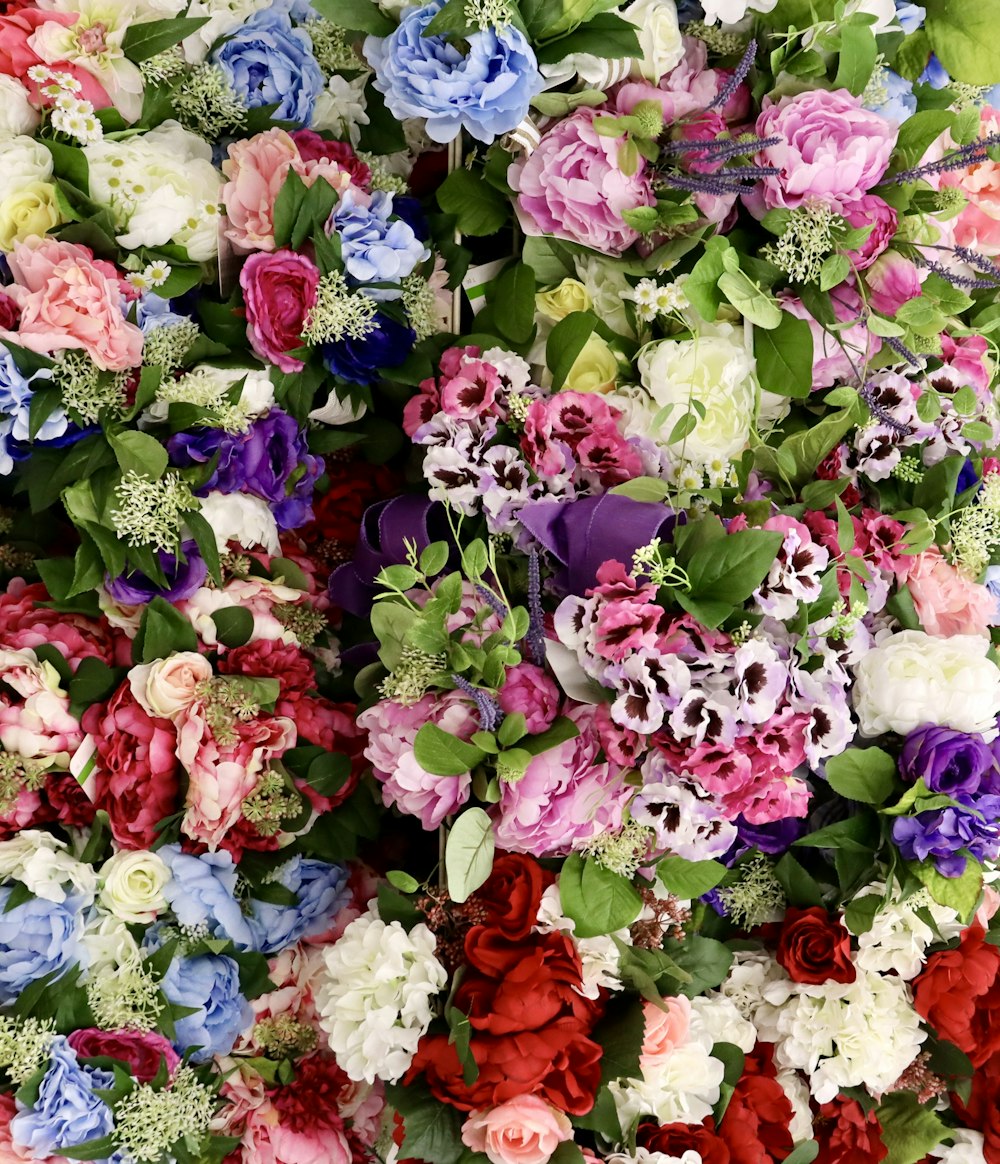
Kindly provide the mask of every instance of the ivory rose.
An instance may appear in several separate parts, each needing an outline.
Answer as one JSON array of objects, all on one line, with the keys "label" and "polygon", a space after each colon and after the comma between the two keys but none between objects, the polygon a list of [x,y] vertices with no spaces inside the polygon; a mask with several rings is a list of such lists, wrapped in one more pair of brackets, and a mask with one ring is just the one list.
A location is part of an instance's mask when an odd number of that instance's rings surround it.
[{"label": "ivory rose", "polygon": [[135,666],[129,671],[128,680],[134,697],[150,716],[175,720],[185,712],[197,698],[200,685],[209,681],[213,675],[212,666],[203,655],[188,651],[174,654],[168,658]]}]

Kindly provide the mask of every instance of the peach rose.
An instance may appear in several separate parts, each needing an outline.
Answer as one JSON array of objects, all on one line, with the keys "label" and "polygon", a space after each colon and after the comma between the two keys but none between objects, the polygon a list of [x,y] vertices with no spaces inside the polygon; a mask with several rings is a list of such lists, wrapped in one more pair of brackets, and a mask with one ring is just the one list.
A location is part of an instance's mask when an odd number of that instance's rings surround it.
[{"label": "peach rose", "polygon": [[289,169],[299,157],[294,141],[286,131],[274,127],[251,138],[237,141],[229,145],[229,158],[222,163],[222,170],[228,180],[221,193],[229,223],[225,236],[241,249],[271,251],[275,248],[273,218],[274,204]]},{"label": "peach rose", "polygon": [[690,1023],[691,1002],[686,997],[680,996],[662,999],[664,1009],[649,1001],[643,1003],[644,1024],[644,1035],[640,1058],[640,1066],[645,1073],[646,1067],[653,1067],[668,1054],[687,1040]]},{"label": "peach rose", "polygon": [[[940,178],[941,185],[957,187],[966,196],[967,204],[953,222],[955,243],[987,255],[1000,255],[1000,163],[987,159],[969,167],[944,173]],[[986,104],[981,110],[980,138],[1000,132],[1000,111]]]},{"label": "peach rose", "polygon": [[560,1143],[572,1139],[573,1131],[569,1117],[536,1095],[522,1095],[495,1107],[470,1113],[463,1126],[462,1141],[474,1151],[484,1152],[493,1164],[546,1164]]},{"label": "peach rose", "polygon": [[168,658],[133,667],[128,674],[129,683],[136,700],[150,716],[174,720],[188,709],[197,698],[200,685],[209,681],[213,675],[212,666],[204,656],[196,652],[179,652]]},{"label": "peach rose", "polygon": [[16,283],[5,289],[21,310],[17,332],[0,332],[0,338],[8,338],[35,352],[48,354],[63,349],[83,349],[100,369],[122,371],[141,364],[143,332],[125,318],[121,286],[110,264],[95,261],[89,247],[34,237],[16,246],[8,261]]},{"label": "peach rose", "polygon": [[906,581],[918,616],[925,631],[930,634],[948,637],[955,635],[989,635],[989,622],[995,610],[995,600],[986,587],[967,578],[947,561],[938,547],[932,546],[915,557],[906,575]]}]

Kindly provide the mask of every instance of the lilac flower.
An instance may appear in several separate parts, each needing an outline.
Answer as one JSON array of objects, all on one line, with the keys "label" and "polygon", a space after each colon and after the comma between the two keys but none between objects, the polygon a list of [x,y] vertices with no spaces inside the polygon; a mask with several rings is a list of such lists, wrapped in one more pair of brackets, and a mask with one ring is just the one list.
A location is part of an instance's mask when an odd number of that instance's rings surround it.
[{"label": "lilac flower", "polygon": [[892,833],[893,839],[905,859],[923,861],[932,860],[938,872],[947,877],[960,877],[965,871],[967,854],[980,861],[996,859],[1000,854],[1000,826],[996,822],[1000,817],[1000,796],[990,795],[977,798],[973,803],[970,798],[960,798],[963,803],[920,813],[911,817],[898,817],[893,821]]}]

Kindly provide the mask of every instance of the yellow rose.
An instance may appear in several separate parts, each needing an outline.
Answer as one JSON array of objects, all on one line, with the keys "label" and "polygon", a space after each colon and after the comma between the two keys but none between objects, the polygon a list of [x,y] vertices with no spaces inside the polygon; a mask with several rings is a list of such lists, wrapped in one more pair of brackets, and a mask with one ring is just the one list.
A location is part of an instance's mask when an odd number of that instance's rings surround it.
[{"label": "yellow rose", "polygon": [[597,334],[591,334],[571,367],[563,386],[563,390],[586,392],[607,393],[615,387],[618,373],[618,360],[607,342]]},{"label": "yellow rose", "polygon": [[577,280],[566,277],[557,287],[536,294],[536,308],[539,313],[553,322],[558,322],[573,312],[589,310],[592,305],[592,300],[585,286]]},{"label": "yellow rose", "polygon": [[13,250],[15,243],[22,241],[33,235],[44,236],[48,231],[61,223],[62,219],[57,205],[55,188],[50,183],[42,181],[32,181],[11,194],[0,203],[0,251],[9,252]]}]

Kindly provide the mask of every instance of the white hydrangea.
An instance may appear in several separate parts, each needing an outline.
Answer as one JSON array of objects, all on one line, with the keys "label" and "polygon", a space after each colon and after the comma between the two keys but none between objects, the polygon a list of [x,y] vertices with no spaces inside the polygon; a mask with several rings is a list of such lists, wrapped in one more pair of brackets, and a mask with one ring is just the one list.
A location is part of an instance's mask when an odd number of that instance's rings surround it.
[{"label": "white hydrangea", "polygon": [[175,244],[184,247],[192,260],[205,263],[218,254],[219,194],[222,179],[212,162],[212,146],[174,121],[167,121],[144,134],[117,141],[103,140],[89,144],[83,149],[88,160],[91,197],[110,208],[118,229],[117,241],[127,249]]},{"label": "white hydrangea", "polygon": [[765,999],[777,1007],[774,1037],[776,1065],[806,1071],[813,1097],[820,1103],[831,1102],[843,1088],[863,1086],[875,1095],[889,1088],[917,1056],[925,1037],[907,985],[902,979],[859,971],[854,983],[795,984],[789,980],[770,983],[765,989]]},{"label": "white hydrangea", "polygon": [[543,934],[559,931],[572,937],[582,963],[582,987],[579,992],[588,999],[598,999],[601,988],[615,991],[623,989],[620,977],[620,956],[614,938],[631,945],[632,941],[628,928],[610,934],[589,938],[578,938],[574,936],[575,922],[562,914],[558,886],[552,885],[545,890],[540,903],[535,931]]},{"label": "white hydrangea", "polygon": [[719,993],[733,1003],[740,1014],[756,1026],[760,1040],[774,1042],[778,1009],[765,1000],[765,992],[768,985],[775,982],[787,983],[787,977],[774,958],[765,951],[736,951],[727,979],[720,986]]},{"label": "white hydrangea", "polygon": [[349,80],[337,74],[332,75],[328,82],[327,89],[320,93],[317,99],[311,127],[318,132],[329,131],[340,137],[347,137],[354,148],[359,146],[361,128],[369,124],[365,92],[369,74],[364,72]]},{"label": "white hydrangea", "polygon": [[[920,890],[903,901],[895,900],[884,902],[875,916],[871,928],[858,936],[857,966],[869,973],[894,973],[907,982],[917,976],[923,967],[926,946],[939,939],[933,928],[918,916],[918,910],[928,913],[942,938],[947,941],[961,933],[962,926],[956,911],[934,901],[926,890]],[[884,893],[884,886],[877,882],[867,886],[859,897]]]},{"label": "white hydrangea", "polygon": [[757,1031],[755,1025],[745,1018],[732,1000],[717,992],[697,997],[691,1000],[692,1016],[696,1016],[700,1024],[709,1035],[713,1043],[727,1042],[738,1047],[745,1053],[752,1051],[757,1041]]},{"label": "white hydrangea", "polygon": [[447,984],[447,972],[434,955],[436,938],[424,923],[418,924],[408,933],[398,921],[385,923],[371,912],[348,924],[342,937],[325,951],[325,973],[315,994],[320,1024],[337,1059],[350,1078],[372,1084],[377,1079],[396,1082],[408,1069],[420,1040],[432,1021],[431,1001]]},{"label": "white hydrangea", "polygon": [[13,838],[0,843],[0,878],[16,878],[37,897],[62,904],[71,894],[84,905],[92,904],[97,891],[98,879],[92,867],[75,859],[67,850],[66,843],[41,830],[24,830]]}]

